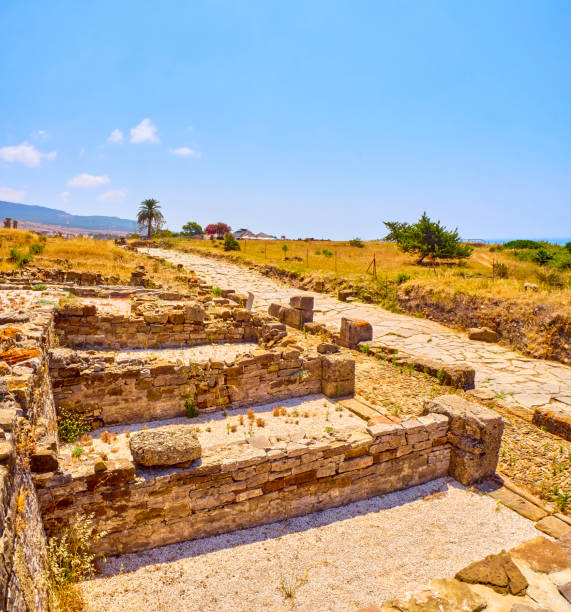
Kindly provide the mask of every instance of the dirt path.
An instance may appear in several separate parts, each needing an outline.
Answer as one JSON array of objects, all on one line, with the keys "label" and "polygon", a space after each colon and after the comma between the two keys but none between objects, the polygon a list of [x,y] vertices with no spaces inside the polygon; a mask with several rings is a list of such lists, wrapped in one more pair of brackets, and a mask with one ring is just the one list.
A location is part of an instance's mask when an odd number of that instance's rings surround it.
[{"label": "dirt path", "polygon": [[[559,407],[568,406],[571,413],[571,367],[559,363],[529,358],[498,345],[469,340],[466,335],[429,320],[389,312],[379,306],[360,303],[344,303],[331,296],[312,292],[302,292],[315,297],[315,321],[338,327],[342,316],[370,321],[374,329],[374,340],[414,355],[422,355],[442,360],[448,363],[467,362],[476,369],[476,387],[490,390],[507,401],[530,409],[551,402],[556,402]],[[287,303],[292,295],[299,295],[302,291],[261,275],[255,271],[230,263],[171,250],[153,249],[140,249],[145,253],[161,257],[173,263],[180,264],[208,283],[223,288],[231,288],[241,293],[252,292],[255,296],[254,309],[265,312],[271,302]]]}]

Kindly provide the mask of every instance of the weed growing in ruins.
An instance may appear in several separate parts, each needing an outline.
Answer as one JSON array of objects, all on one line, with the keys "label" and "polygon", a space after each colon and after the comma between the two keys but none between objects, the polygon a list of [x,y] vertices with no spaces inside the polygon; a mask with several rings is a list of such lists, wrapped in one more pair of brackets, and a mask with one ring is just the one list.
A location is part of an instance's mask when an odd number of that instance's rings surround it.
[{"label": "weed growing in ruins", "polygon": [[558,487],[555,487],[553,493],[553,500],[558,509],[562,512],[566,509],[571,495],[569,492],[561,492]]},{"label": "weed growing in ruins", "polygon": [[367,343],[368,344],[360,345],[359,348],[360,352],[367,354],[369,354],[371,350],[371,348],[369,344]]},{"label": "weed growing in ruins", "polygon": [[36,284],[32,286],[32,290],[35,291],[43,291],[47,289],[47,285],[43,284]]},{"label": "weed growing in ruins", "polygon": [[250,420],[248,421],[253,421],[255,418],[255,411],[252,409],[248,409],[247,412],[247,418]]},{"label": "weed growing in ruins", "polygon": [[46,244],[34,243],[29,246],[29,254],[33,256],[33,255],[37,255],[41,254],[44,250]]},{"label": "weed growing in ruins", "polygon": [[77,413],[70,409],[64,408],[60,412],[57,418],[58,435],[60,439],[66,442],[74,442],[85,433],[91,430],[83,415]]},{"label": "weed growing in ruins", "polygon": [[227,435],[231,434],[230,433],[230,431],[231,427],[229,422],[226,423]]},{"label": "weed growing in ruins", "polygon": [[444,370],[442,369],[441,369],[437,372],[436,377],[442,386],[443,385],[445,381],[445,377],[446,375]]},{"label": "weed growing in ruins", "polygon": [[185,407],[185,412],[188,418],[195,418],[199,415],[199,411],[197,407],[197,403],[195,399],[186,399],[184,407]]},{"label": "weed growing in ruins", "polygon": [[220,287],[215,287],[212,291],[212,295],[215,297],[221,297],[222,295],[222,291]]},{"label": "weed growing in ruins", "polygon": [[260,417],[259,416],[256,420],[256,425],[259,427],[265,427],[265,423],[266,424],[264,419]]},{"label": "weed growing in ruins", "polygon": [[75,446],[72,450],[71,454],[73,458],[77,459],[82,456],[85,452],[84,448],[80,446]]},{"label": "weed growing in ruins", "polygon": [[59,537],[53,537],[49,539],[47,548],[48,556],[48,566],[47,579],[53,609],[62,611],[81,610],[81,596],[75,589],[75,584],[93,575],[95,570],[95,562],[98,556],[93,551],[93,545],[104,536],[105,532],[96,533],[93,523],[94,514],[84,516],[77,516],[73,522],[63,532]]},{"label": "weed growing in ruins", "polygon": [[326,426],[325,428],[325,432],[329,434],[331,434],[333,431],[333,426]]}]

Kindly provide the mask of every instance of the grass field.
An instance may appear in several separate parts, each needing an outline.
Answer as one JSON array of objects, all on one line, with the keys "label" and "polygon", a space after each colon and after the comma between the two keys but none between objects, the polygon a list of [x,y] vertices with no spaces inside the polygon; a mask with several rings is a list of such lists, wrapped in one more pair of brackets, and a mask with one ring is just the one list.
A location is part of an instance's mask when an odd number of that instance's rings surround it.
[{"label": "grass field", "polygon": [[[7,229],[0,229],[0,272],[18,269],[18,262],[13,260],[14,250],[24,256],[33,255],[29,264],[41,268],[57,268],[82,272],[100,273],[104,276],[116,276],[125,282],[129,281],[131,272],[139,265],[145,265],[154,281],[175,286],[181,284],[174,269],[167,266],[162,266],[157,262],[151,262],[144,256],[136,252],[127,250],[114,244],[113,240],[97,240],[87,237],[79,237],[70,239],[55,237],[46,238],[30,231]],[[42,250],[36,254],[32,252]]]},{"label": "grass field", "polygon": [[[556,271],[557,282],[563,283],[563,288],[548,284],[554,280],[545,278],[554,270],[529,261],[522,260],[511,250],[492,251],[490,245],[475,246],[472,254],[466,261],[458,263],[442,262],[436,266],[416,264],[416,257],[402,252],[392,243],[373,241],[363,243],[363,247],[350,246],[348,242],[276,240],[268,241],[241,241],[241,250],[227,253],[246,261],[261,264],[270,264],[289,271],[295,271],[303,275],[341,278],[356,282],[374,282],[372,261],[375,261],[377,282],[387,281],[414,282],[470,293],[483,293],[503,297],[524,297],[529,300],[554,302],[569,306],[571,302],[571,271]],[[224,253],[221,241],[170,239],[173,247],[182,251],[195,248],[212,252]],[[493,271],[493,263],[506,265],[508,278],[498,278]],[[536,283],[541,289],[537,292],[524,292],[524,282]]]}]

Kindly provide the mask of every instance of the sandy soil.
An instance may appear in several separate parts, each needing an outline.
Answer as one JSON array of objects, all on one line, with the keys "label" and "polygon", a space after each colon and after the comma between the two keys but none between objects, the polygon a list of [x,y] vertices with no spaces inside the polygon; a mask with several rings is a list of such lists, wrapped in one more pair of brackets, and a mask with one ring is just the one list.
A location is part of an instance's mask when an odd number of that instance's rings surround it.
[{"label": "sandy soil", "polygon": [[144,610],[148,612],[199,610],[204,612],[305,611],[353,611],[420,587],[432,578],[452,575],[467,564],[488,554],[512,547],[538,534],[532,523],[487,497],[465,490],[453,481],[441,479],[421,486],[333,509],[261,527],[112,558],[104,566],[103,575],[81,586],[90,611],[125,612]]}]

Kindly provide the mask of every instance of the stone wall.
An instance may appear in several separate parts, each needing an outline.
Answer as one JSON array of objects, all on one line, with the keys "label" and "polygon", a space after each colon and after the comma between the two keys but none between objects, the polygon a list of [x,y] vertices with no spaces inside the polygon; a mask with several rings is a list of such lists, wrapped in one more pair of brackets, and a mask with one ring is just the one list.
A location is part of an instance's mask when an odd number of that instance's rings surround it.
[{"label": "stone wall", "polygon": [[85,304],[78,300],[73,300],[57,310],[55,317],[55,327],[61,346],[77,347],[138,348],[172,348],[212,343],[257,341],[266,333],[265,325],[271,324],[272,319],[267,316],[252,313],[244,309],[229,304],[218,306],[214,305],[207,309],[200,302],[190,302],[166,305],[162,304],[150,304],[145,308],[139,308],[129,315],[120,313],[100,313],[95,304]]},{"label": "stone wall", "polygon": [[118,354],[103,352],[78,352],[67,349],[52,349],[50,356],[50,372],[55,402],[59,411],[68,410],[82,415],[94,429],[105,425],[124,424],[176,417],[185,415],[185,401],[189,401],[201,411],[206,412],[234,408],[322,392],[331,397],[352,394],[354,390],[355,376],[354,360],[340,356],[323,356],[316,353],[302,353],[294,347],[276,350],[256,349],[229,364],[210,360],[206,363],[184,365],[163,361],[153,361],[137,358],[118,361]]},{"label": "stone wall", "polygon": [[36,475],[36,482],[46,529],[49,534],[57,532],[77,514],[94,513],[98,528],[109,532],[100,543],[102,552],[113,554],[135,551],[254,526],[341,505],[423,483],[447,475],[449,467],[450,448],[447,442],[448,417],[436,414],[409,420],[402,423],[373,425],[366,430],[341,432],[318,439],[309,438],[259,449],[245,442],[234,445],[233,455],[203,452],[203,457],[189,468],[154,469],[137,467],[126,458],[108,459],[106,471],[97,472],[85,465],[78,466],[72,473]]}]

